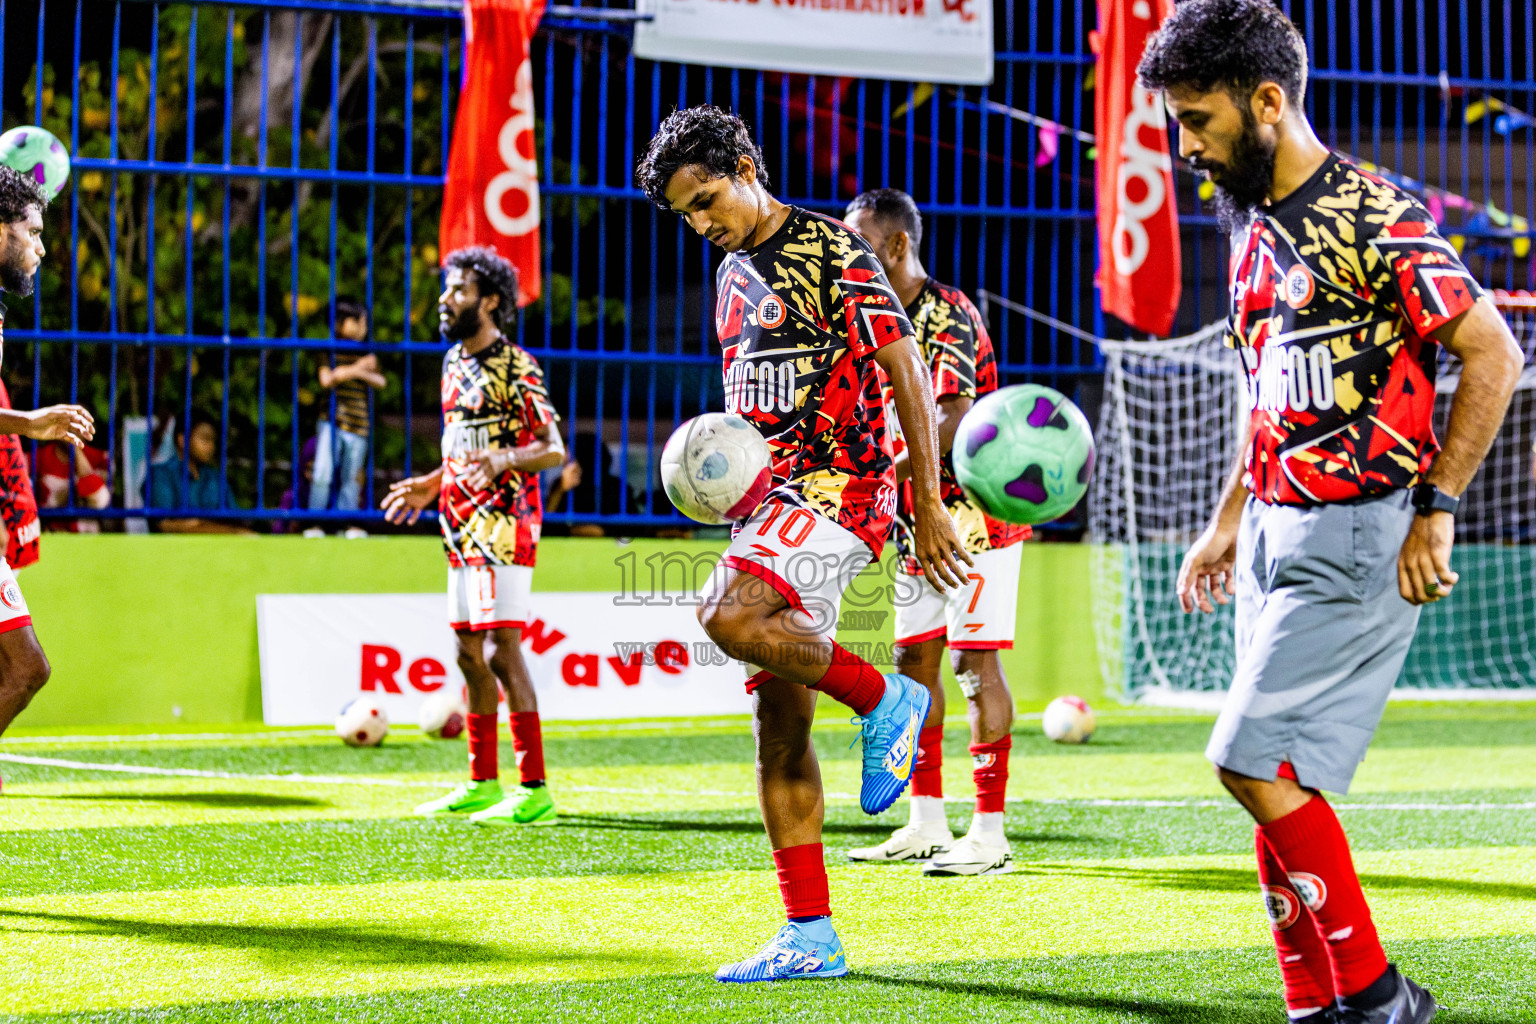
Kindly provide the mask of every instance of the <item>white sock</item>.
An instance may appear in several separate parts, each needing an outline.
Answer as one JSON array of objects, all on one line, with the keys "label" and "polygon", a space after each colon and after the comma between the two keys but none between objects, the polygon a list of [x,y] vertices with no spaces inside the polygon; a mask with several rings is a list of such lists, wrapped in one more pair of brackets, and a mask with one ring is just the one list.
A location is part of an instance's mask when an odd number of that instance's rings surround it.
[{"label": "white sock", "polygon": [[1317,1008],[1299,1009],[1301,1010],[1293,1009],[1288,1010],[1288,1016],[1291,1021],[1295,1021],[1308,1020],[1314,1016],[1322,1012],[1322,1006]]},{"label": "white sock", "polygon": [[1003,812],[983,813],[978,812],[973,814],[972,823],[970,827],[969,834],[986,840],[994,844],[1003,844],[1007,842],[1004,831],[1004,816]]},{"label": "white sock", "polygon": [[943,797],[912,796],[910,800],[910,810],[909,825],[916,826],[927,826],[937,824],[948,826],[945,814]]}]

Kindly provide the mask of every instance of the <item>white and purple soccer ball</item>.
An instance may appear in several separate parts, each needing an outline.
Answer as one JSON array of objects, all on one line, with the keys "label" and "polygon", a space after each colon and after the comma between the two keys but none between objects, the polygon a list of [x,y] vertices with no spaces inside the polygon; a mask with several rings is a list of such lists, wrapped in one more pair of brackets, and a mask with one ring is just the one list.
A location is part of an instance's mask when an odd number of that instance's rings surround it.
[{"label": "white and purple soccer ball", "polygon": [[758,430],[742,417],[726,413],[706,413],[682,423],[665,444],[661,461],[662,485],[677,510],[698,522],[717,525],[748,519],[772,489],[771,456],[766,442]]},{"label": "white and purple soccer ball", "polygon": [[68,180],[71,164],[67,149],[54,135],[42,128],[28,125],[16,127],[0,135],[0,165],[7,166],[33,179],[45,192],[50,200],[57,196]]},{"label": "white and purple soccer ball", "polygon": [[1096,727],[1095,714],[1089,705],[1079,697],[1069,695],[1056,698],[1048,704],[1042,716],[1042,729],[1048,739],[1058,743],[1082,744],[1087,742],[1094,734]]},{"label": "white and purple soccer ball", "polygon": [[458,688],[445,686],[425,698],[418,710],[418,724],[423,734],[436,739],[453,739],[463,735],[467,720],[467,708]]},{"label": "white and purple soccer ball", "polygon": [[388,718],[382,707],[372,698],[361,696],[346,704],[335,719],[335,731],[346,745],[354,747],[369,747],[379,745],[388,733],[389,727]]}]

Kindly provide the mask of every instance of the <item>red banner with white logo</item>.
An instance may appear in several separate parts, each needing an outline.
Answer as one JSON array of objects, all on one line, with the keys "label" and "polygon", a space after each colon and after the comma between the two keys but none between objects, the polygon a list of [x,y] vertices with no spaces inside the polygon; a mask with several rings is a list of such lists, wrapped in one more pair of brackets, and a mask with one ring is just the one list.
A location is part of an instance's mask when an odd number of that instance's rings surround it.
[{"label": "red banner with white logo", "polygon": [[464,79],[455,122],[440,227],[439,247],[441,256],[468,245],[490,245],[519,269],[519,306],[535,301],[541,290],[539,247],[540,210],[534,135],[534,102],[528,44],[544,10],[544,0],[468,0],[465,6],[466,56]]},{"label": "red banner with white logo", "polygon": [[1101,0],[1096,84],[1097,185],[1099,250],[1098,284],[1104,310],[1137,329],[1164,336],[1171,332],[1181,291],[1181,258],[1166,114],[1161,97],[1137,85],[1136,70],[1148,38],[1172,10],[1172,0]]}]

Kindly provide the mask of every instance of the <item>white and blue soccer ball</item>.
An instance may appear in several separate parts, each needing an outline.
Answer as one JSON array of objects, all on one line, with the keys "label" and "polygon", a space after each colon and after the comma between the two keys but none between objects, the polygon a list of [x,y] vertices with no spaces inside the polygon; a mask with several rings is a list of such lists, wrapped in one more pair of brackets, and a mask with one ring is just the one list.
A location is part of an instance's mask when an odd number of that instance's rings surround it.
[{"label": "white and blue soccer ball", "polygon": [[1048,739],[1058,743],[1082,744],[1087,742],[1094,734],[1096,727],[1095,715],[1091,707],[1078,696],[1061,696],[1048,703],[1042,717],[1042,729]]},{"label": "white and blue soccer ball", "polygon": [[335,732],[350,747],[369,747],[379,745],[388,733],[389,725],[388,718],[384,710],[372,697],[360,696],[343,707],[335,720]]},{"label": "white and blue soccer ball", "polygon": [[679,511],[698,522],[715,525],[745,520],[756,510],[772,488],[771,456],[766,442],[758,430],[742,417],[726,413],[706,413],[682,423],[666,442],[661,459],[661,479],[668,497]]},{"label": "white and blue soccer ball", "polygon": [[426,697],[418,709],[418,724],[423,734],[436,739],[453,739],[463,735],[467,720],[467,708],[458,688],[445,686]]}]

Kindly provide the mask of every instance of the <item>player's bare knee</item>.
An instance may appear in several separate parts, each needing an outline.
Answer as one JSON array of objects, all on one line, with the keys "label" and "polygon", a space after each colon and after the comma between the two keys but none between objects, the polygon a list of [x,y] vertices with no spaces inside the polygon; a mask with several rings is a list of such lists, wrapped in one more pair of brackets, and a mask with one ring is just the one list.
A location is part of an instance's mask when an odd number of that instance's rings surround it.
[{"label": "player's bare knee", "polygon": [[754,635],[760,631],[761,621],[755,609],[748,608],[726,595],[709,596],[700,602],[697,613],[698,620],[706,635],[728,653],[738,652],[743,645],[749,643]]}]

